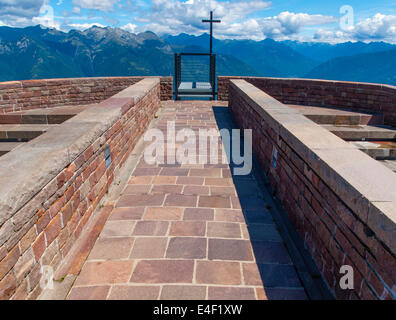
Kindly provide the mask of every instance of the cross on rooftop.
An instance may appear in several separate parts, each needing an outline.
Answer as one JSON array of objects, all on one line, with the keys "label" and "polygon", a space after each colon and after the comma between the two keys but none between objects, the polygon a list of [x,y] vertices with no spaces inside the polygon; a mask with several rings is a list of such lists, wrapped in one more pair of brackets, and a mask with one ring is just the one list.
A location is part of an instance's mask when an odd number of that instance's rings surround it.
[{"label": "cross on rooftop", "polygon": [[210,11],[210,19],[208,20],[202,20],[202,22],[206,23],[210,23],[210,54],[212,54],[212,50],[213,46],[212,42],[213,38],[213,23],[221,23],[221,20],[214,20],[213,17],[213,11]]}]

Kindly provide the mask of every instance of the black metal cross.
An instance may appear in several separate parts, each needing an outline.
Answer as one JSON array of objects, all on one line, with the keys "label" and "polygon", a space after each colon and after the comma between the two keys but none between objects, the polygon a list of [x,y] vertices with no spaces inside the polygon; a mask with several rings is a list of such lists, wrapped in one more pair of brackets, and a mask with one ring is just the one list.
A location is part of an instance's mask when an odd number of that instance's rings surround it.
[{"label": "black metal cross", "polygon": [[213,23],[221,23],[221,20],[214,20],[213,17],[213,11],[210,11],[210,19],[208,20],[202,20],[202,22],[206,23],[210,23],[210,54],[212,54],[213,42]]}]

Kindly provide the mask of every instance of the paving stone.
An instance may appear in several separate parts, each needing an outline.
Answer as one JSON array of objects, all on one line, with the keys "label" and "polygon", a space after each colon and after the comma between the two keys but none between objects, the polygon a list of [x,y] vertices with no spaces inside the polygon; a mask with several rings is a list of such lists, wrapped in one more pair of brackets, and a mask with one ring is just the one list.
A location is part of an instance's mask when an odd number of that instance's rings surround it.
[{"label": "paving stone", "polygon": [[173,176],[157,176],[153,178],[152,184],[157,185],[164,185],[175,184],[176,182],[177,177]]},{"label": "paving stone", "polygon": [[144,209],[145,208],[141,207],[139,208],[115,208],[112,212],[109,218],[109,220],[139,220],[143,217]]},{"label": "paving stone", "polygon": [[185,237],[177,237],[175,238],[171,238],[169,242],[168,248],[166,252],[166,258],[172,258],[195,259],[201,259],[206,258],[207,244],[207,238],[201,238],[191,237],[193,238]]},{"label": "paving stone", "polygon": [[197,283],[202,284],[212,284],[233,285],[237,285],[242,283],[241,273],[240,268],[239,262],[210,261],[197,261],[196,278]]},{"label": "paving stone", "polygon": [[256,289],[257,295],[259,300],[306,300],[308,299],[306,294],[304,290],[302,289],[294,289],[274,288],[258,288]]},{"label": "paving stone", "polygon": [[163,176],[188,176],[189,170],[190,169],[176,168],[171,168],[167,167],[169,168],[162,168],[160,174],[158,175]]},{"label": "paving stone", "polygon": [[194,260],[143,260],[138,262],[133,273],[130,281],[133,283],[192,283],[194,267]]},{"label": "paving stone", "polygon": [[208,299],[211,300],[256,300],[254,288],[228,287],[209,287],[208,290]]},{"label": "paving stone", "polygon": [[241,238],[241,233],[240,224],[238,223],[216,222],[208,222],[208,226],[207,235],[208,237],[227,238]]},{"label": "paving stone", "polygon": [[109,300],[157,300],[159,295],[160,290],[160,286],[140,286],[122,285],[119,285],[112,287],[109,297]]},{"label": "paving stone", "polygon": [[197,185],[202,186],[204,182],[204,178],[196,177],[177,177],[177,184],[188,185]]},{"label": "paving stone", "polygon": [[183,219],[186,220],[200,220],[204,221],[209,220],[213,220],[214,218],[214,211],[213,209],[203,208],[187,208],[184,210],[184,214]]},{"label": "paving stone", "polygon": [[124,237],[129,236],[131,235],[133,230],[136,223],[136,221],[114,220],[115,221],[108,220],[105,225],[101,233],[100,232],[100,237],[106,238],[107,237]]},{"label": "paving stone", "polygon": [[215,168],[209,168],[205,169],[191,169],[189,175],[189,176],[208,177],[214,178],[219,177],[221,177],[221,173],[222,173],[221,169]]},{"label": "paving stone", "polygon": [[161,169],[159,168],[138,168],[133,172],[133,176],[137,176],[135,177],[142,176],[157,176]]},{"label": "paving stone", "polygon": [[156,185],[152,187],[151,193],[172,194],[178,194],[182,193],[183,186],[179,185]]},{"label": "paving stone", "polygon": [[73,287],[67,298],[67,300],[105,300],[107,296],[110,289],[110,286],[90,286],[86,287]]},{"label": "paving stone", "polygon": [[124,283],[128,282],[130,275],[131,275],[134,261],[132,260],[124,260],[122,261],[114,261],[92,262],[87,262],[84,266],[82,270],[75,283],[75,286],[94,285],[109,284],[120,283]]},{"label": "paving stone", "polygon": [[245,261],[249,261],[253,260],[252,247],[251,249],[250,241],[245,240],[223,239],[209,239],[208,250],[208,258],[212,260],[230,260]]},{"label": "paving stone", "polygon": [[201,196],[199,197],[198,206],[200,207],[219,208],[230,208],[231,206],[230,199],[229,197],[213,196]]},{"label": "paving stone", "polygon": [[183,190],[183,194],[186,195],[209,195],[209,187],[205,186],[185,186]]},{"label": "paving stone", "polygon": [[150,192],[151,186],[152,185],[127,185],[127,186],[124,191],[123,194],[131,194],[135,195],[140,194],[147,194]]},{"label": "paving stone", "polygon": [[241,210],[225,209],[216,209],[215,220],[217,221],[236,222],[245,222],[245,220],[243,212]]},{"label": "paving stone", "polygon": [[172,195],[167,195],[165,202],[165,206],[171,206],[190,207],[194,207],[196,206],[197,198],[196,196],[178,195],[174,195],[170,194]]},{"label": "paving stone", "polygon": [[198,286],[178,285],[165,285],[162,289],[160,299],[163,300],[204,300],[206,297],[206,286]]},{"label": "paving stone", "polygon": [[233,186],[233,180],[230,178],[205,178],[205,185],[212,186]]},{"label": "paving stone", "polygon": [[273,241],[278,242],[282,242],[282,239],[277,229],[274,224],[249,224],[247,227],[250,239],[254,240]]},{"label": "paving stone", "polygon": [[293,287],[298,288],[302,286],[298,278],[296,271],[292,265],[267,264],[245,263],[243,265],[243,272],[245,284],[250,285],[269,287]]},{"label": "paving stone", "polygon": [[146,212],[144,216],[144,220],[181,220],[182,214],[183,214],[183,210],[182,208],[174,207],[151,207],[146,209]]},{"label": "paving stone", "polygon": [[166,246],[167,248],[168,239],[165,237],[141,237],[136,238],[130,257],[130,258],[135,259],[163,258],[165,254]]},{"label": "paving stone", "polygon": [[153,181],[153,176],[132,176],[129,181],[128,183],[130,184],[147,185],[151,184],[152,179]]},{"label": "paving stone", "polygon": [[236,191],[234,187],[217,187],[214,186],[210,187],[210,193],[212,196],[221,195],[219,196],[230,195],[235,195],[236,193]]},{"label": "paving stone", "polygon": [[272,263],[287,264],[291,264],[291,260],[287,251],[283,244],[279,242],[259,241],[252,241],[252,245],[256,261],[259,263]]},{"label": "paving stone", "polygon": [[160,194],[155,194],[151,195],[122,195],[117,203],[117,207],[131,207],[152,206],[161,206],[163,203],[165,196],[166,195]]},{"label": "paving stone", "polygon": [[206,230],[206,223],[202,221],[178,221],[176,222],[172,222],[171,225],[169,233],[170,236],[205,236]]},{"label": "paving stone", "polygon": [[116,260],[128,258],[134,242],[134,238],[130,237],[115,237],[111,238],[99,238],[96,242],[87,260]]},{"label": "paving stone", "polygon": [[169,223],[164,221],[138,221],[133,232],[134,237],[135,236],[164,236],[167,234],[168,228]]}]

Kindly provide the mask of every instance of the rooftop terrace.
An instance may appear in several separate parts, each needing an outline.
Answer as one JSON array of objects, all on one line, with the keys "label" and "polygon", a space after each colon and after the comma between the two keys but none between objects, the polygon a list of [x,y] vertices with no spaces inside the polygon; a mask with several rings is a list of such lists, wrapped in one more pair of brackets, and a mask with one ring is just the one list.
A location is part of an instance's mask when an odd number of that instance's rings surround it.
[{"label": "rooftop terrace", "polygon": [[[172,101],[172,77],[128,77],[116,78],[41,80],[0,83],[0,299],[362,299],[396,299],[396,293],[396,163],[396,88],[391,86],[316,80],[234,77],[218,77],[218,101]],[[183,144],[178,140],[173,146],[168,134],[170,121],[174,121],[176,131],[187,130],[188,146],[194,145],[195,159],[208,158],[211,148],[199,148],[199,129],[213,129],[212,136],[218,137],[221,129],[252,129],[254,159],[251,172],[243,176],[234,173],[241,163],[222,163],[221,153],[217,156],[218,164],[184,161],[174,163],[147,163],[144,153],[152,142],[142,139],[150,128],[162,132],[166,156]],[[354,271],[354,287],[343,290],[339,285],[341,265],[351,265]],[[42,266],[50,266],[54,274],[46,280],[65,279],[50,289],[42,285]],[[221,152],[228,149],[224,138],[215,141]],[[240,142],[244,148],[245,135]]]}]

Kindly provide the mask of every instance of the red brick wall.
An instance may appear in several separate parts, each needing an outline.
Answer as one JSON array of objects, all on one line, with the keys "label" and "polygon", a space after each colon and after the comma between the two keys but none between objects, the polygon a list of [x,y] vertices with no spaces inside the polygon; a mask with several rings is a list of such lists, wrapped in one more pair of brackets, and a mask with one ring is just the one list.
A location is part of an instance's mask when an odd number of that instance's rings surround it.
[{"label": "red brick wall", "polygon": [[286,104],[292,104],[318,106],[330,106],[379,112],[384,113],[385,123],[389,125],[396,126],[396,87],[389,85],[337,81],[319,80],[301,79],[242,77],[218,77],[218,100],[228,100],[229,79],[243,79],[259,88],[279,101]]},{"label": "red brick wall", "polygon": [[[328,185],[315,173],[306,160],[301,157],[288,143],[287,139],[273,129],[254,109],[252,100],[242,96],[238,88],[234,85],[230,85],[228,95],[230,109],[239,127],[253,130],[253,150],[262,168],[269,179],[270,184],[304,243],[329,286],[338,299],[391,299],[396,297],[396,259],[394,255],[369,229],[365,223],[361,221],[357,213],[352,211]],[[354,270],[354,290],[341,290],[339,285],[340,271],[341,265],[351,265]],[[276,170],[272,165],[274,148],[278,151]]]},{"label": "red brick wall", "polygon": [[[10,219],[0,227],[0,300],[7,299],[36,299],[42,290],[39,284],[41,276],[41,266],[50,265],[56,270],[82,232],[94,211],[112,183],[117,172],[123,165],[146,128],[160,106],[160,86],[159,84],[134,105],[133,100],[125,101],[123,105],[128,106],[121,117],[106,131],[101,134],[95,141],[76,158]],[[106,169],[104,151],[105,146],[110,146],[112,162],[110,166]],[[112,100],[102,102],[103,106],[112,108]],[[120,107],[116,98],[114,107]]]},{"label": "red brick wall", "polygon": [[[66,105],[73,105],[97,103],[106,99],[135,83],[143,79],[143,77],[109,77],[107,78],[86,78],[64,79],[34,80],[4,82],[0,83],[0,114],[9,112],[40,108],[47,108]],[[173,91],[172,87],[173,81],[172,77],[161,77],[161,100],[171,100],[173,96]]]}]

